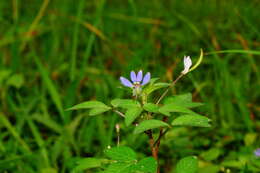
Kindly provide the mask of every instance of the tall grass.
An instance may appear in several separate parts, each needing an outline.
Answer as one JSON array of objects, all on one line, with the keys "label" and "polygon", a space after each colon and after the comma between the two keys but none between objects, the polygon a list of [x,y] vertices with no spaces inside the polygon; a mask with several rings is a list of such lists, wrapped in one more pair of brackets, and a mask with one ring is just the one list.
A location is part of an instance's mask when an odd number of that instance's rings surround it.
[{"label": "tall grass", "polygon": [[[259,61],[259,12],[256,8],[258,0],[246,1],[226,1],[222,0],[202,1],[189,0],[179,1],[137,1],[133,0],[125,1],[113,0],[83,1],[55,0],[31,1],[12,0],[0,2],[0,94],[0,172],[67,172],[73,163],[72,158],[87,156],[100,156],[105,147],[116,144],[114,125],[119,121],[124,128],[123,121],[115,115],[108,115],[93,117],[89,117],[86,112],[65,112],[64,110],[74,104],[84,100],[96,99],[108,102],[109,98],[123,96],[124,92],[119,87],[118,76],[123,75],[128,75],[129,71],[143,69],[151,72],[153,77],[159,77],[163,81],[174,80],[182,68],[182,57],[189,54],[195,60],[201,47],[206,54],[203,64],[186,78],[181,80],[179,85],[170,92],[177,93],[192,92],[195,100],[205,102],[206,106],[200,110],[213,119],[213,128],[205,132],[201,130],[198,134],[206,134],[204,140],[217,141],[221,143],[224,138],[233,138],[235,151],[239,149],[244,135],[259,132],[259,105],[260,93],[259,86],[260,82]],[[131,135],[132,128],[122,131],[122,145],[130,145],[142,152],[146,146],[144,136],[139,139]],[[184,153],[176,151],[176,155],[163,157],[165,165]],[[223,156],[229,156],[230,146],[223,144]],[[209,145],[198,146],[211,148],[215,144],[209,141]],[[199,147],[193,146],[191,152],[198,152]],[[165,151],[174,144],[165,144]],[[222,160],[218,160],[217,164],[221,164]]]}]

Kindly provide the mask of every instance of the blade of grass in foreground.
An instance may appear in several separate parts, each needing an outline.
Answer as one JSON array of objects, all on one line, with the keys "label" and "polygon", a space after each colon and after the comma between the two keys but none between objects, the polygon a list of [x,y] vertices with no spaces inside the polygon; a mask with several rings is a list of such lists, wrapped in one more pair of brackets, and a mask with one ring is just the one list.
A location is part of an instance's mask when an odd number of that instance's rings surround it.
[{"label": "blade of grass in foreground", "polygon": [[260,55],[260,51],[254,50],[223,50],[219,51],[214,51],[205,53],[205,55],[217,54],[232,53],[248,54]]},{"label": "blade of grass in foreground", "polygon": [[3,125],[4,126],[5,126],[10,133],[11,134],[12,134],[15,139],[21,144],[22,148],[28,152],[32,152],[31,151],[28,145],[27,144],[20,136],[16,131],[16,130],[12,125],[8,119],[1,113],[0,114],[0,121]]},{"label": "blade of grass in foreground", "polygon": [[62,104],[61,99],[57,90],[54,84],[50,78],[49,77],[48,73],[36,55],[34,58],[36,64],[38,68],[44,83],[47,87],[49,93],[62,119],[64,122],[65,117],[64,116],[64,112]]},{"label": "blade of grass in foreground", "polygon": [[45,162],[45,166],[48,167],[50,167],[50,163],[48,158],[48,154],[47,150],[45,146],[46,145],[40,134],[40,133],[37,127],[31,119],[27,119],[28,124],[31,129],[32,132],[34,137],[37,144],[40,149],[40,151],[43,157]]},{"label": "blade of grass in foreground", "polygon": [[[75,74],[76,64],[77,50],[79,34],[79,24],[80,26],[79,22],[75,22],[74,30],[73,35],[72,53],[71,57],[71,61],[70,76],[71,81],[73,81],[75,77],[76,73]],[[79,4],[78,6],[77,19],[81,20],[84,7],[84,0],[82,0],[77,4]]]}]

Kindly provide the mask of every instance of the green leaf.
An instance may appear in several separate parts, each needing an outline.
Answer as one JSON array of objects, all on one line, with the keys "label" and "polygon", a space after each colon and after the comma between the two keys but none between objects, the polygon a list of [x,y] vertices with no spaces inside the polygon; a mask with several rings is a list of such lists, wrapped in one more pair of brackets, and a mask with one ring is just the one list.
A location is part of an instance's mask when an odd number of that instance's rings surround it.
[{"label": "green leaf", "polygon": [[8,79],[11,74],[11,71],[9,70],[1,70],[0,73],[0,86],[1,86],[4,80]]},{"label": "green leaf", "polygon": [[128,163],[130,162],[123,163],[125,162],[121,162],[117,163],[114,163],[110,164],[106,170],[101,173],[133,173],[132,170],[133,163],[132,162]]},{"label": "green leaf", "polygon": [[66,110],[71,110],[86,109],[97,108],[106,109],[110,109],[110,107],[99,101],[88,101],[81,103],[74,106]]},{"label": "green leaf", "polygon": [[110,107],[106,108],[96,108],[92,109],[89,111],[89,115],[92,116],[96,115],[101,114],[111,109]]},{"label": "green leaf", "polygon": [[142,108],[140,107],[134,107],[132,108],[127,110],[126,114],[125,115],[125,122],[128,127],[141,113],[142,111]]},{"label": "green leaf", "polygon": [[199,115],[183,115],[181,116],[180,116],[173,120],[172,123],[173,126],[188,126],[205,127],[210,127],[211,125],[209,124],[210,120],[210,119],[207,118],[207,117]]},{"label": "green leaf", "polygon": [[24,76],[21,74],[16,74],[12,75],[9,79],[8,77],[7,84],[8,86],[12,86],[18,89],[21,88],[21,87],[24,83]]},{"label": "green leaf", "polygon": [[117,107],[119,107],[129,109],[133,107],[140,107],[140,103],[138,101],[129,99],[115,99],[111,101],[112,106]]},{"label": "green leaf", "polygon": [[139,171],[147,173],[156,173],[157,169],[157,161],[152,157],[149,157],[145,158],[141,160],[134,166],[133,170],[135,171]]},{"label": "green leaf", "polygon": [[197,115],[196,113],[192,111],[187,108],[174,103],[170,103],[172,104],[168,104],[163,106],[159,109],[159,112],[167,116],[171,115],[168,113],[172,112],[185,113],[196,115]]},{"label": "green leaf", "polygon": [[136,154],[131,148],[124,146],[118,146],[120,147],[116,147],[109,149],[106,150],[105,153],[106,156],[114,160],[121,161],[134,161],[138,158],[136,158]]},{"label": "green leaf", "polygon": [[90,158],[85,158],[81,159],[76,162],[77,166],[74,168],[72,172],[76,172],[85,171],[83,170],[94,168],[101,167],[102,163],[107,161],[106,160],[106,159]]},{"label": "green leaf", "polygon": [[159,106],[155,104],[151,103],[148,103],[144,104],[143,108],[147,111],[149,112],[158,113],[159,111]]},{"label": "green leaf", "polygon": [[218,148],[212,148],[207,151],[203,152],[202,152],[200,156],[205,160],[208,161],[216,160],[219,156],[221,152],[222,151]]},{"label": "green leaf", "polygon": [[159,81],[159,78],[151,78],[150,82],[149,80],[149,85],[153,85],[158,79]]},{"label": "green leaf", "polygon": [[147,95],[151,94],[153,92],[159,89],[167,87],[171,84],[167,83],[154,83],[156,84],[152,84],[148,86],[145,88],[144,87],[143,93]]},{"label": "green leaf", "polygon": [[185,93],[187,94],[178,95],[166,98],[164,102],[165,105],[173,103],[174,104],[184,107],[188,108],[192,108],[197,107],[203,105],[203,103],[196,102],[192,102],[192,97],[191,93]]},{"label": "green leaf", "polygon": [[186,157],[180,160],[177,164],[176,169],[176,173],[196,173],[198,169],[198,162],[197,157],[193,156],[189,156],[187,157]]},{"label": "green leaf", "polygon": [[162,121],[158,120],[146,120],[142,121],[138,126],[137,125],[134,131],[135,134],[141,133],[147,130],[156,128],[161,127],[168,127],[170,126],[166,123]]}]

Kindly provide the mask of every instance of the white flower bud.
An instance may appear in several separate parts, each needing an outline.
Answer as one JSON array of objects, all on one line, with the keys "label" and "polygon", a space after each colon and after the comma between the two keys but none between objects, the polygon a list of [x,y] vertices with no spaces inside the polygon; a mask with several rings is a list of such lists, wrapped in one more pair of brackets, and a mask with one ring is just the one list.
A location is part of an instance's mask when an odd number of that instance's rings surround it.
[{"label": "white flower bud", "polygon": [[192,60],[191,62],[190,56],[184,56],[184,71],[183,69],[182,74],[187,74],[188,73],[190,68],[192,65]]}]

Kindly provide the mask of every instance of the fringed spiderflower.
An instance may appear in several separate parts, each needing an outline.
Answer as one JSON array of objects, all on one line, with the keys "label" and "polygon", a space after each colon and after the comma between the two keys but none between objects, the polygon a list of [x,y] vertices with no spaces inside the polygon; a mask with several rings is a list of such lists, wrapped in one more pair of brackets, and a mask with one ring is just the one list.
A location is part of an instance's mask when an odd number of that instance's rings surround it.
[{"label": "fringed spiderflower", "polygon": [[192,64],[192,62],[190,58],[190,56],[184,56],[184,71],[183,69],[182,74],[184,74],[184,75],[188,73],[190,68]]},{"label": "fringed spiderflower", "polygon": [[259,148],[255,150],[254,153],[256,157],[260,157],[260,148]]},{"label": "fringed spiderflower", "polygon": [[136,96],[140,94],[141,92],[142,86],[146,85],[150,81],[151,77],[150,72],[147,72],[143,78],[143,73],[141,69],[137,74],[133,71],[132,70],[130,74],[131,82],[127,79],[126,78],[121,76],[120,79],[120,80],[122,84],[123,85],[127,87],[129,87],[133,89],[133,95]]}]

